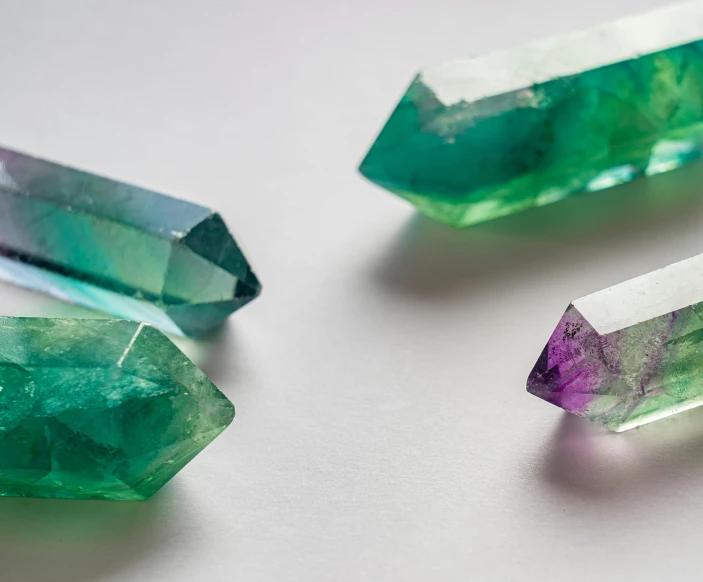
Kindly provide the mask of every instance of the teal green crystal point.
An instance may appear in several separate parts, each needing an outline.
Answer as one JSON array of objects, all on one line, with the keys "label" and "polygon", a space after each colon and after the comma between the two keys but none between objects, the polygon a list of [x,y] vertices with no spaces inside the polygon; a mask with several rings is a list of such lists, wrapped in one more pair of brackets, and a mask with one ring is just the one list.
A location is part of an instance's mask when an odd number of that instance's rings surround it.
[{"label": "teal green crystal point", "polygon": [[703,254],[691,258],[573,301],[562,317],[529,376],[526,389],[532,394],[569,412],[600,424],[614,431],[624,431],[703,404]]},{"label": "teal green crystal point", "polygon": [[221,323],[233,312],[258,296],[261,286],[240,249],[219,215],[209,209],[150,191],[41,160],[0,148],[0,278],[62,299],[129,319],[148,321],[168,332],[186,335],[200,335]]},{"label": "teal green crystal point", "polygon": [[410,201],[425,215],[452,226],[463,227],[557,201],[578,192],[600,190],[644,176],[668,171],[700,157],[703,150],[703,22],[703,2],[671,7],[606,25],[599,28],[425,70],[412,83],[360,166],[360,172],[373,182]]},{"label": "teal green crystal point", "polygon": [[155,493],[231,423],[235,412],[232,404],[208,379],[164,334],[147,324],[123,320],[14,318],[4,317],[0,319],[0,496],[121,500],[144,500]]}]

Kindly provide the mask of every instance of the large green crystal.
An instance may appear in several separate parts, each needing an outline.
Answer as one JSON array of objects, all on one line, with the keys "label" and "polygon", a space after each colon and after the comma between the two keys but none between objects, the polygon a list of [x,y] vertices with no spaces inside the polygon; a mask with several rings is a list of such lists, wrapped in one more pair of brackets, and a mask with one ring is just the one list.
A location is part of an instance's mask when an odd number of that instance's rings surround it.
[{"label": "large green crystal", "polygon": [[124,318],[148,321],[169,332],[188,335],[199,335],[219,324],[230,314],[256,297],[262,288],[239,247],[218,214],[207,208],[119,182],[61,166],[0,148],[0,278]]},{"label": "large green crystal", "polygon": [[668,171],[700,157],[703,150],[703,40],[703,3],[676,6],[609,24],[599,28],[425,70],[412,83],[359,168],[367,178],[414,203],[421,212],[441,222],[461,227],[557,201],[577,192],[601,190],[643,176]]},{"label": "large green crystal", "polygon": [[86,499],[141,500],[152,495],[231,423],[234,413],[233,405],[208,379],[164,334],[147,324],[122,320],[11,318],[0,318],[0,495]]}]

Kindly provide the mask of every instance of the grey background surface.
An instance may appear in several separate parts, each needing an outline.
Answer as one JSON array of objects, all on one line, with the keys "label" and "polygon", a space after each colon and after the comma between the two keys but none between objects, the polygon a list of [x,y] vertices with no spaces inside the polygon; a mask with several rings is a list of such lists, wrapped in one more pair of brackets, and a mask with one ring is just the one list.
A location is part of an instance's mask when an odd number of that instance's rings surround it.
[{"label": "grey background surface", "polygon": [[[354,168],[413,73],[422,66],[586,26],[664,3],[651,0],[595,0],[591,2],[480,0],[228,1],[136,0],[122,2],[3,0],[0,6],[0,143],[216,207],[243,242],[265,285],[263,296],[211,338],[181,344],[238,406],[234,425],[150,502],[139,504],[0,499],[0,580],[12,582],[294,581],[699,580],[703,513],[703,411],[694,411],[619,436],[607,435],[525,393],[524,380],[564,308],[574,298],[703,251],[703,170],[698,167],[459,232],[417,218],[411,207],[359,179]],[[90,315],[84,311],[20,289],[1,286],[1,314]],[[671,205],[649,204],[673,192],[681,193]]]}]

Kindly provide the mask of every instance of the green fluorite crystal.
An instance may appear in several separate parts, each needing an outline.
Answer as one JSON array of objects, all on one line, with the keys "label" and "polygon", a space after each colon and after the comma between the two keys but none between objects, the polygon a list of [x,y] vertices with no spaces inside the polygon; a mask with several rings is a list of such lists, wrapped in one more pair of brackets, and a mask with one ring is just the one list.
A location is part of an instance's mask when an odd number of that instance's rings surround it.
[{"label": "green fluorite crystal", "polygon": [[455,226],[465,226],[560,200],[576,192],[601,190],[646,175],[668,171],[701,156],[703,149],[703,40],[703,3],[673,7],[597,28],[423,71],[412,83],[362,163],[360,171],[371,180],[415,204],[420,211],[436,220]]},{"label": "green fluorite crystal", "polygon": [[220,323],[230,314],[256,297],[262,288],[242,252],[219,215],[209,209],[136,187],[61,166],[0,148],[0,278],[121,317],[151,322],[168,332],[189,335],[202,334]]},{"label": "green fluorite crystal", "polygon": [[11,318],[0,318],[0,495],[87,499],[138,500],[149,498],[232,422],[234,412],[232,404],[184,354],[161,332],[146,324],[122,320]]}]

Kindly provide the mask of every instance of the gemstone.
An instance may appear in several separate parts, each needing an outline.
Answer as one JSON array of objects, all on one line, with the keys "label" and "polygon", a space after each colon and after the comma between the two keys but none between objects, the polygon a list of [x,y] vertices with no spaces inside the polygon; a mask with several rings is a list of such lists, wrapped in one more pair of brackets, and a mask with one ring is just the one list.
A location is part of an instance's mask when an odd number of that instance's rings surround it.
[{"label": "gemstone", "polygon": [[161,332],[147,324],[125,320],[13,318],[4,316],[0,321],[0,496],[122,500],[141,500],[150,497],[230,424],[234,415],[233,405],[184,354]]},{"label": "gemstone", "polygon": [[589,30],[424,70],[413,81],[360,166],[360,172],[370,180],[413,203],[424,214],[448,225],[463,227],[557,201],[578,192],[602,190],[647,175],[668,171],[700,157],[703,150],[703,40],[703,3],[666,8]]},{"label": "gemstone", "polygon": [[0,148],[0,279],[11,282],[120,317],[151,322],[167,332],[186,335],[200,335],[221,323],[233,312],[258,296],[261,287],[248,262],[218,213],[206,208],[140,188]]},{"label": "gemstone", "polygon": [[597,422],[614,431],[623,431],[703,404],[703,254],[573,301],[562,317],[532,371],[527,382],[527,391],[576,415]]}]

